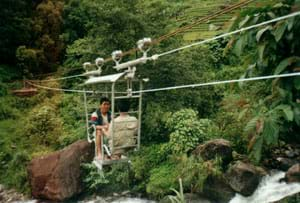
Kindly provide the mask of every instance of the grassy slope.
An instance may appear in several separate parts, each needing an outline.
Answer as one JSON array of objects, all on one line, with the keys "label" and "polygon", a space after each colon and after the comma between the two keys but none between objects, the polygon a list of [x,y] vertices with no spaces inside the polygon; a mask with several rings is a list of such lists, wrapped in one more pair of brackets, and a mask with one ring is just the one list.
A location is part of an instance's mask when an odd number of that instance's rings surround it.
[{"label": "grassy slope", "polygon": [[[224,32],[228,30],[231,25],[231,23],[236,15],[242,10],[246,8],[252,7],[263,6],[273,4],[279,0],[267,0],[262,2],[260,1],[255,1],[246,6],[247,7],[237,9],[232,12],[225,14],[211,20],[206,23],[201,23],[190,29],[182,33],[184,40],[189,41],[193,41],[202,39],[206,39]],[[201,0],[203,1],[195,0],[186,0],[182,5],[183,9],[181,13],[176,16],[176,18],[172,18],[173,22],[171,25],[175,29],[182,26],[190,24],[196,20],[211,14],[222,9],[223,9],[227,6],[235,4],[244,0]],[[209,28],[216,25],[215,29],[211,29]]]}]

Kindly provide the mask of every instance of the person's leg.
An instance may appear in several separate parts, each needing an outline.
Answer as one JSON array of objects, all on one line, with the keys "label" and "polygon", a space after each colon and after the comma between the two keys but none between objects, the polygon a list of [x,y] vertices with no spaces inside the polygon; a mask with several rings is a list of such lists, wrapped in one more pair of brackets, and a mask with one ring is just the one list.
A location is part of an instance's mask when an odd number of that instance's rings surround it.
[{"label": "person's leg", "polygon": [[98,158],[101,159],[102,159],[102,149],[101,145],[102,147],[101,141],[102,131],[101,129],[97,129],[96,134],[96,144],[95,142],[96,146],[96,153]]}]

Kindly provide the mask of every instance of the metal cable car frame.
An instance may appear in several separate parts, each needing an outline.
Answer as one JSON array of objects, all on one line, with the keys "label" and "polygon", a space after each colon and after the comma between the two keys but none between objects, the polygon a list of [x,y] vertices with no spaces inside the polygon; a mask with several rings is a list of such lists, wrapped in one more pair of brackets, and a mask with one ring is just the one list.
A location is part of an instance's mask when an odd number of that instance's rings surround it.
[{"label": "metal cable car frame", "polygon": [[[95,142],[95,158],[93,162],[101,171],[104,165],[109,165],[118,162],[126,162],[130,160],[128,159],[106,160],[104,156],[105,152],[109,155],[114,153],[114,150],[121,149],[129,148],[133,148],[136,150],[140,150],[141,127],[142,105],[142,94],[141,90],[143,90],[143,82],[147,82],[147,79],[133,79],[127,76],[131,73],[128,71],[123,71],[125,72],[115,74],[89,78],[84,84],[87,86],[92,85],[105,84],[103,85],[111,84],[110,98],[111,96],[111,124],[112,130],[111,139],[112,145],[110,151],[104,142],[102,135],[101,138],[101,146],[102,160],[96,159],[97,155],[96,153],[97,147]],[[124,146],[114,147],[114,119],[116,114],[115,104],[118,99],[138,99],[137,121],[138,121],[136,141],[136,144],[131,146]],[[89,142],[95,141],[96,137],[96,129],[95,125],[90,126],[89,120],[88,101],[88,95],[87,91],[84,91],[84,101],[86,120],[87,138]],[[116,92],[116,83],[127,83],[127,92]],[[138,93],[133,93],[134,83],[137,83],[138,81],[139,89]],[[92,134],[89,132],[92,127],[94,132]]]}]

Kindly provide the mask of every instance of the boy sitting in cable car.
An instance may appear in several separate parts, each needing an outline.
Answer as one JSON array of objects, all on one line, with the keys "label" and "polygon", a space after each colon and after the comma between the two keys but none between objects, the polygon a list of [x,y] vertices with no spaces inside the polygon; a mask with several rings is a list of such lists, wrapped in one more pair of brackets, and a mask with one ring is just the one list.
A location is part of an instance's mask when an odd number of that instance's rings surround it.
[{"label": "boy sitting in cable car", "polygon": [[101,158],[102,154],[101,153],[101,143],[102,129],[106,129],[107,131],[110,122],[111,120],[110,105],[110,100],[106,97],[102,97],[100,100],[100,104],[98,109],[94,112],[92,114],[91,118],[92,124],[95,124],[96,126],[96,139],[95,143],[96,147],[96,153],[99,158]]}]

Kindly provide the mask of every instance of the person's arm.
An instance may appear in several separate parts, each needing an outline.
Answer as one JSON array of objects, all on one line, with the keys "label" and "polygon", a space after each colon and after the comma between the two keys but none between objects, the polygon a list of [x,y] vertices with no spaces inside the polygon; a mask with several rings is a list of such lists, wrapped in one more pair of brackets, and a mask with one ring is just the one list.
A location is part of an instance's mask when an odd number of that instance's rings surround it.
[{"label": "person's arm", "polygon": [[109,139],[110,135],[110,132],[112,128],[112,123],[109,123],[111,124],[104,126],[106,127],[102,127],[102,130],[105,136],[107,136]]}]

